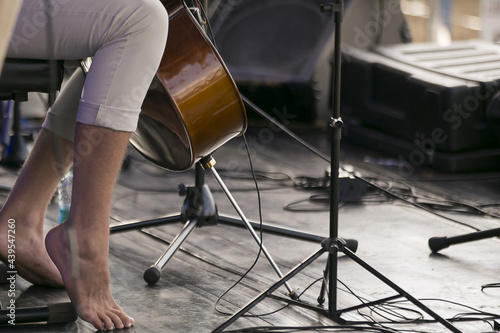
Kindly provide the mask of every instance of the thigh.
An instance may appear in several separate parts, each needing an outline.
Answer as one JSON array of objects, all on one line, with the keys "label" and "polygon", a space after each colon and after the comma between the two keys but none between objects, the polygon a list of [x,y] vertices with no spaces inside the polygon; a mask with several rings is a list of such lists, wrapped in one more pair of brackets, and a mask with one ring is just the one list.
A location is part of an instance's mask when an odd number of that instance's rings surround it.
[{"label": "thigh", "polygon": [[[23,7],[10,44],[9,56],[23,58],[51,58],[69,60],[93,57],[93,62],[90,70],[85,79],[83,93],[77,110],[68,103],[59,101],[70,99],[60,97],[50,112],[67,120],[76,118],[78,122],[125,131],[134,131],[143,100],[157,69],[164,51],[168,29],[168,16],[160,0],[50,0],[51,5],[48,11],[43,1],[33,0],[24,0]],[[71,105],[75,105],[73,99],[80,97],[76,88],[71,90]],[[70,95],[64,91],[61,95],[65,97]]]},{"label": "thigh", "polygon": [[7,57],[70,60],[81,59],[92,56],[104,45],[128,33],[131,28],[138,30],[146,28],[156,18],[151,16],[154,12],[162,9],[159,0],[24,0],[8,48]]}]

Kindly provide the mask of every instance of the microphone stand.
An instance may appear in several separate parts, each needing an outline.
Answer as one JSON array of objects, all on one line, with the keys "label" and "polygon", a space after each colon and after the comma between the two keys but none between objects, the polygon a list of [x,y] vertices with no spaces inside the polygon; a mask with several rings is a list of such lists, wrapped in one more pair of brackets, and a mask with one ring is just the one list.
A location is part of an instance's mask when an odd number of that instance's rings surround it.
[{"label": "microphone stand", "polygon": [[[267,297],[273,298],[320,312],[338,323],[346,325],[346,321],[341,317],[342,313],[351,311],[390,301],[403,296],[452,332],[461,333],[455,326],[426,306],[417,299],[380,273],[357,256],[350,248],[346,240],[338,237],[339,178],[341,130],[343,126],[343,122],[340,116],[341,58],[341,31],[344,7],[344,0],[335,0],[335,2],[321,5],[321,12],[334,14],[335,26],[334,64],[332,70],[333,86],[331,128],[331,158],[330,213],[329,238],[323,240],[320,249],[295,267],[278,281],[251,301],[212,332],[216,333],[221,332]],[[382,299],[340,310],[337,307],[337,273],[338,269],[337,256],[340,251],[398,293],[397,295],[387,297]],[[325,270],[323,283],[318,299],[319,307],[301,301],[288,299],[273,295],[273,292],[316,260],[325,252],[329,253]],[[328,291],[328,310],[321,307],[327,289]]]}]

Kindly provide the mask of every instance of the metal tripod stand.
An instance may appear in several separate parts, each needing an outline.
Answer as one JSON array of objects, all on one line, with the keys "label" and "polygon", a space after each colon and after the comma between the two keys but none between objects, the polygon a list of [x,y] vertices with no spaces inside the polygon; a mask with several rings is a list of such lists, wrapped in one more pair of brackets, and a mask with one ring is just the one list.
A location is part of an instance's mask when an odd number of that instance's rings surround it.
[{"label": "metal tripod stand", "polygon": [[[324,275],[323,285],[317,301],[322,305],[326,291],[328,291],[328,310],[302,302],[292,301],[293,304],[315,310],[340,323],[346,323],[341,314],[346,312],[404,297],[451,331],[457,333],[461,332],[447,320],[443,318],[369,265],[357,256],[348,248],[346,240],[338,237],[339,174],[341,130],[343,125],[340,115],[340,81],[341,59],[341,30],[344,5],[343,0],[337,0],[333,3],[321,5],[322,12],[333,13],[335,21],[335,37],[334,64],[332,70],[333,88],[333,102],[331,124],[331,161],[330,208],[330,233],[329,238],[324,239],[319,250],[314,253],[293,269],[282,278],[247,304],[212,332],[221,332],[237,320],[280,287],[324,254],[329,254]],[[337,306],[337,256],[340,251],[398,293],[397,295],[346,309],[339,310]]]},{"label": "metal tripod stand", "polygon": [[[132,221],[110,227],[110,233],[114,233],[174,223],[185,222],[184,227],[171,243],[167,249],[158,260],[145,271],[144,276],[145,281],[151,285],[159,281],[162,271],[172,257],[195,228],[205,226],[214,225],[221,223],[228,225],[247,228],[256,242],[261,247],[264,254],[279,277],[283,278],[283,275],[267,250],[262,243],[254,228],[262,228],[263,231],[292,238],[320,243],[324,237],[297,231],[249,221],[246,217],[229,191],[215,168],[215,161],[211,156],[207,156],[195,164],[195,187],[181,187],[181,192],[186,196],[180,213],[144,221]],[[208,168],[237,212],[241,219],[219,215],[214,198],[204,180],[204,172]],[[296,297],[295,291],[286,283],[289,296],[293,299]]]}]

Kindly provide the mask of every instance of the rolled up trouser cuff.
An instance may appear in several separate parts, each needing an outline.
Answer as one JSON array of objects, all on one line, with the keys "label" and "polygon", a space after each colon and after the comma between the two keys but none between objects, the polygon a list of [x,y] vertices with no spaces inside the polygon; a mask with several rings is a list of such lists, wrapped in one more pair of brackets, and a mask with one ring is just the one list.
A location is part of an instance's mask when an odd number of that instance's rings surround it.
[{"label": "rolled up trouser cuff", "polygon": [[132,109],[116,108],[104,105],[98,105],[81,100],[80,102],[79,111],[76,119],[78,123],[103,127],[118,131],[133,132],[136,130],[139,116],[141,109]]}]

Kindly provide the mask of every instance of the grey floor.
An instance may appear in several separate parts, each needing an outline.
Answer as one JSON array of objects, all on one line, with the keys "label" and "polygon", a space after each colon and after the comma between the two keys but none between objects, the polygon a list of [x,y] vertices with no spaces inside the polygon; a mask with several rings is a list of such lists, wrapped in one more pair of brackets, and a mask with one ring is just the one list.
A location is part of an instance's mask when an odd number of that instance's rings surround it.
[{"label": "grey floor", "polygon": [[[337,255],[338,279],[335,305],[348,326],[341,326],[339,320],[332,320],[322,311],[311,310],[302,305],[317,305],[323,271],[328,259],[324,253],[287,282],[300,295],[299,304],[289,304],[286,286],[279,287],[273,295],[256,304],[250,311],[230,325],[224,331],[269,332],[365,332],[449,332],[444,326],[415,304],[414,299],[450,322],[461,332],[494,332],[493,319],[500,311],[500,289],[481,287],[500,282],[500,242],[493,238],[453,245],[432,255],[427,240],[435,236],[451,236],[500,227],[498,200],[500,196],[500,173],[491,171],[471,174],[445,174],[419,167],[412,175],[402,175],[395,159],[342,142],[341,166],[363,179],[342,176],[342,199],[338,211],[338,231],[341,238],[358,240],[356,256],[409,295],[371,307],[363,306],[357,311],[342,312],[350,307],[396,295],[395,291],[361,265],[342,253]],[[118,303],[136,320],[136,326],[122,332],[213,332],[234,313],[276,282],[279,276],[264,255],[253,265],[259,252],[259,246],[246,229],[222,223],[195,229],[168,263],[156,285],[148,286],[143,279],[143,272],[158,259],[183,226],[182,222],[111,234],[110,263],[113,291]],[[214,153],[217,171],[248,219],[259,222],[259,209],[264,223],[322,238],[329,236],[330,214],[325,179],[329,164],[274,127],[266,124],[253,124],[246,133],[260,192],[260,208],[243,140],[237,137]],[[194,185],[194,172],[174,173],[159,169],[130,149],[128,169],[123,169],[115,191],[110,226],[132,221],[142,221],[179,213],[184,199],[176,192],[179,184]],[[263,243],[283,275],[321,249],[319,241],[300,240],[286,236],[263,233]],[[16,282],[16,306],[30,308],[68,301],[65,291],[31,286],[20,278]],[[0,327],[0,332],[94,332],[89,324],[78,320],[70,323],[49,325],[35,324]],[[325,130],[300,127],[293,131],[325,155],[329,155],[329,137]],[[237,213],[210,173],[204,175],[221,215],[237,217]],[[57,205],[50,206],[46,216],[47,229],[57,223]],[[0,183],[8,187],[16,178],[16,172],[1,170]],[[9,300],[8,285],[0,285],[0,301],[5,305]]]}]

